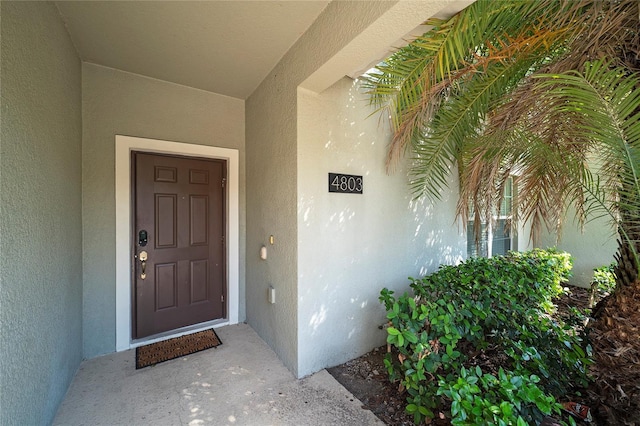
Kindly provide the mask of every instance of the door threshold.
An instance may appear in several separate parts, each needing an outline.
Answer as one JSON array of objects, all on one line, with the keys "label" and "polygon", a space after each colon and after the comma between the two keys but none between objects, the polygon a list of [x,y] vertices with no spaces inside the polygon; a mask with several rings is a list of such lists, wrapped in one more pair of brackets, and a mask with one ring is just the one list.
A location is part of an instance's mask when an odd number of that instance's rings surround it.
[{"label": "door threshold", "polygon": [[211,328],[217,328],[231,324],[228,319],[218,319],[210,321],[180,328],[140,339],[131,340],[129,347],[131,349],[141,346],[162,341],[205,330]]}]

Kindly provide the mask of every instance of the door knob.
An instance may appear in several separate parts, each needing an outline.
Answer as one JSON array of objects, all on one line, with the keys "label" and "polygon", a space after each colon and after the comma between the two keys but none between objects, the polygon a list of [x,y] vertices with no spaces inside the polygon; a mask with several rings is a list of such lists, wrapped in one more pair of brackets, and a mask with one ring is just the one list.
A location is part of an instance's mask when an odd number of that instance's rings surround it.
[{"label": "door knob", "polygon": [[146,262],[148,258],[148,253],[145,251],[141,251],[139,254],[139,259],[141,263],[141,273],[140,277],[143,281],[146,277],[146,271],[145,273],[146,266]]}]

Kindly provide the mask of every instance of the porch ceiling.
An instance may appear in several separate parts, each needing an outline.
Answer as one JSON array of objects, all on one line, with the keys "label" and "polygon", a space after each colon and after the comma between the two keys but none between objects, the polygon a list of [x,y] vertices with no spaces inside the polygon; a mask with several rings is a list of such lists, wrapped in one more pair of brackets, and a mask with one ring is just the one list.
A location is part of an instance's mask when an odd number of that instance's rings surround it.
[{"label": "porch ceiling", "polygon": [[82,60],[101,65],[242,99],[246,99],[255,89],[287,51],[315,20],[330,1],[253,1],[237,0],[231,1],[55,1]]}]

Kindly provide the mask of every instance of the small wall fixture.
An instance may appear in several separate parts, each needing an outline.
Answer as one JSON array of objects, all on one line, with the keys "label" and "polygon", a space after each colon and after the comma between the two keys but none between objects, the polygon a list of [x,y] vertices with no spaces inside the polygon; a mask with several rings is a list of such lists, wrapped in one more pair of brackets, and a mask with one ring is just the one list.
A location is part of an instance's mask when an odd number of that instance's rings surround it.
[{"label": "small wall fixture", "polygon": [[260,249],[259,255],[262,260],[266,260],[267,258],[267,250],[265,246],[263,245]]}]

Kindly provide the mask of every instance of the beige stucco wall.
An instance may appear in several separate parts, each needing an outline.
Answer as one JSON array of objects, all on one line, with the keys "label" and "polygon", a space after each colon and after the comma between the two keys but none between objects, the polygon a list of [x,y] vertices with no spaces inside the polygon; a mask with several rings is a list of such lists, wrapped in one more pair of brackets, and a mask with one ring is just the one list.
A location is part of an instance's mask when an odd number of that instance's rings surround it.
[{"label": "beige stucco wall", "polygon": [[0,6],[1,22],[1,66],[0,211],[0,425],[45,425],[50,423],[82,359],[82,282],[81,173],[81,65],[73,45],[54,5],[47,2],[1,2]]},{"label": "beige stucco wall", "polygon": [[245,209],[244,178],[244,101],[91,64],[85,63],[82,68],[83,147],[82,170],[83,183],[84,283],[84,353],[86,358],[115,351],[115,134],[237,149],[240,154],[240,321],[244,321],[244,213]]},{"label": "beige stucco wall", "polygon": [[[298,374],[298,270],[297,175],[297,86],[391,6],[395,2],[332,2],[323,12],[312,26],[289,51],[246,102],[247,194],[247,285],[246,298],[248,322],[275,351],[289,369]],[[269,234],[275,236],[275,244],[269,247],[268,261],[261,261],[258,254],[261,245],[268,243]],[[277,304],[269,304],[266,293],[270,284],[277,288]]]},{"label": "beige stucco wall", "polygon": [[[301,176],[305,178],[316,171],[302,168],[298,160],[301,148],[309,135],[315,135],[317,128],[306,132],[299,120],[297,90],[302,86],[320,92],[342,77],[376,60],[382,59],[381,55],[422,22],[452,2],[435,0],[402,2],[388,1],[343,1],[330,3],[312,26],[288,52],[246,102],[247,175],[247,321],[296,375],[301,376],[311,373],[321,365],[311,353],[327,344],[328,335],[324,334],[321,339],[308,340],[306,323],[314,307],[300,302],[307,295],[300,279],[299,263],[303,255],[308,256],[306,248],[314,244],[307,237],[301,238],[301,222],[298,214]],[[271,305],[266,297],[270,285],[276,289],[276,303]],[[266,261],[260,260],[258,253],[261,245],[267,245],[269,253]],[[343,341],[340,357],[346,356],[350,342]],[[368,343],[372,348],[378,340],[367,337]],[[275,245],[268,244],[269,235],[274,235]],[[325,230],[317,225],[312,232],[321,233]],[[359,344],[357,351],[361,351],[367,345]],[[349,54],[357,47],[357,53]]]},{"label": "beige stucco wall", "polygon": [[562,232],[559,238],[555,235],[546,233],[542,238],[541,247],[556,247],[571,254],[574,262],[570,284],[584,287],[588,287],[593,276],[593,269],[610,264],[614,261],[613,257],[617,248],[616,239],[617,235],[611,223],[605,216],[589,221],[582,229],[575,219],[574,210],[569,208]]},{"label": "beige stucco wall", "polygon": [[[415,200],[410,190],[406,158],[391,175],[386,172],[385,163],[390,134],[387,121],[368,105],[368,99],[359,83],[348,78],[344,78],[319,95],[300,88],[298,99],[298,286],[299,375],[305,375],[352,359],[385,342],[387,332],[378,328],[385,323],[386,313],[378,298],[384,286],[401,294],[409,289],[407,276],[417,277],[433,271],[441,264],[454,264],[466,256],[466,240],[461,228],[453,224],[457,199],[457,184],[453,181],[449,190],[443,191],[441,200],[434,204],[423,198]],[[328,193],[328,172],[335,172],[363,176],[364,184],[363,194]]]}]

